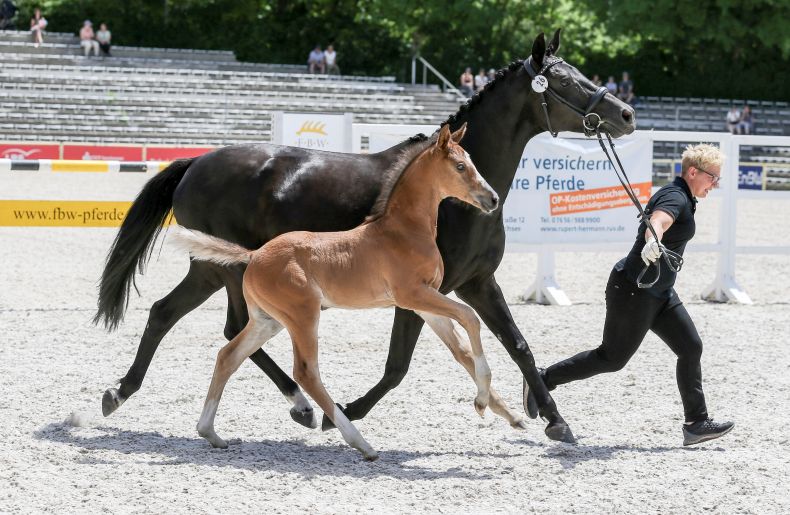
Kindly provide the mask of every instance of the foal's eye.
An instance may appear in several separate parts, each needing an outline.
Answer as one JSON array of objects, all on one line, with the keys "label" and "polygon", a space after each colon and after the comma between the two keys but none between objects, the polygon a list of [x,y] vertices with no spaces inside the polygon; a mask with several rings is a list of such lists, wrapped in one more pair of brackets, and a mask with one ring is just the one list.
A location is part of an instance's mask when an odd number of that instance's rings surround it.
[{"label": "foal's eye", "polygon": [[464,164],[459,162],[459,163],[456,164],[456,169],[460,172],[466,171],[465,170],[466,168]]}]

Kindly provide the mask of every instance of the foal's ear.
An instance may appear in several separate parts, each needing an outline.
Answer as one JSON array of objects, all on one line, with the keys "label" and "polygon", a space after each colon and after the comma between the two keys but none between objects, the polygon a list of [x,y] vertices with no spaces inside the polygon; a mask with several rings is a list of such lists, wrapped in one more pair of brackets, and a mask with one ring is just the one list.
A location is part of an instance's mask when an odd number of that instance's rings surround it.
[{"label": "foal's ear", "polygon": [[449,124],[445,124],[441,129],[439,135],[436,145],[436,147],[442,150],[447,151],[448,146],[451,136]]},{"label": "foal's ear", "polygon": [[545,54],[546,50],[546,46],[544,33],[541,32],[534,41],[532,49],[532,60],[536,69],[536,71],[540,71],[543,65],[543,61]]},{"label": "foal's ear", "polygon": [[557,29],[547,49],[547,55],[556,55],[559,49],[560,45],[560,33],[562,29]]},{"label": "foal's ear", "polygon": [[453,133],[451,137],[454,142],[456,143],[460,143],[460,142],[464,136],[467,128],[467,123],[465,122],[458,130]]}]

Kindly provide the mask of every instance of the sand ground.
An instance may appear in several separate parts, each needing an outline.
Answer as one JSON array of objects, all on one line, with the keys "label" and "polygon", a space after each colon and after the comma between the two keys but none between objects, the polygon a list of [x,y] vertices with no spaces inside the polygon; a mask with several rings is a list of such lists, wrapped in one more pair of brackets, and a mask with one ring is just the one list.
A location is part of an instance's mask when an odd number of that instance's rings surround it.
[{"label": "sand ground", "polygon": [[[713,278],[715,255],[690,252],[677,287],[704,340],[703,369],[705,390],[711,415],[738,424],[726,438],[691,448],[681,447],[682,412],[674,378],[674,355],[652,334],[624,371],[559,388],[553,396],[580,441],[575,446],[547,441],[540,422],[530,421],[527,431],[516,431],[489,412],[483,420],[473,410],[474,385],[437,338],[426,329],[421,336],[408,377],[357,426],[381,456],[377,462],[367,463],[334,432],[311,431],[290,421],[287,402],[252,363],[245,363],[229,383],[217,417],[217,433],[234,441],[229,450],[214,450],[194,431],[223,335],[225,298],[222,291],[182,320],[162,342],[142,389],[108,419],[100,415],[101,394],[130,366],[151,305],[181,280],[188,259],[165,244],[139,283],[143,296],[133,298],[121,329],[109,334],[89,323],[95,308],[95,287],[114,229],[0,228],[0,419],[5,423],[0,451],[0,512],[215,513],[219,512],[386,513],[394,512],[689,513],[785,513],[790,512],[788,430],[790,407],[790,365],[787,336],[790,325],[790,256],[738,256],[736,277],[755,302],[753,306],[705,303],[697,295]],[[515,318],[541,365],[597,345],[604,320],[603,291],[610,267],[621,256],[621,248],[608,253],[564,253],[557,256],[557,278],[575,304],[569,308],[523,304],[518,297],[534,277],[535,255],[508,253],[497,274]],[[323,314],[320,333],[322,375],[336,401],[347,402],[361,395],[380,378],[386,355],[393,310],[357,312],[330,310]],[[790,219],[790,200],[739,200],[738,244],[790,242],[790,230],[775,221]],[[484,344],[497,387],[514,408],[520,404],[521,377],[499,342],[485,329]],[[720,201],[711,199],[700,207],[698,242],[714,241]],[[291,370],[290,342],[280,333],[266,348],[284,369]]]}]

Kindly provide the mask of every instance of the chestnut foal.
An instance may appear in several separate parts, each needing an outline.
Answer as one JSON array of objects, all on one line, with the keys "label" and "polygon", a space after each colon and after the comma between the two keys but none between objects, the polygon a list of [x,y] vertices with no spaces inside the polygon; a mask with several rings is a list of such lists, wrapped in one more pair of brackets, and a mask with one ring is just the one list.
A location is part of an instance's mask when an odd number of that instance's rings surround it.
[{"label": "chestnut foal", "polygon": [[416,311],[445,342],[456,339],[450,318],[466,329],[471,344],[473,376],[477,386],[475,409],[482,416],[489,402],[491,374],[481,346],[479,321],[471,308],[447,298],[438,291],[443,279],[443,263],[435,241],[439,204],[444,198],[455,197],[486,212],[496,209],[499,197],[480,175],[468,155],[458,143],[465,133],[465,125],[452,134],[446,124],[434,144],[429,144],[403,156],[369,216],[362,225],[349,231],[317,233],[299,231],[277,236],[255,252],[215,237],[181,228],[178,235],[179,244],[190,251],[194,259],[211,261],[225,265],[248,263],[243,280],[243,291],[249,312],[249,321],[245,328],[219,352],[213,377],[197,429],[215,448],[228,446],[214,431],[214,419],[225,384],[240,364],[284,325],[291,337],[294,355],[294,378],[330,418],[348,444],[357,449],[369,460],[377,459],[376,452],[335,404],[323,385],[319,374],[317,333],[321,308],[338,307],[353,309],[396,306]]}]

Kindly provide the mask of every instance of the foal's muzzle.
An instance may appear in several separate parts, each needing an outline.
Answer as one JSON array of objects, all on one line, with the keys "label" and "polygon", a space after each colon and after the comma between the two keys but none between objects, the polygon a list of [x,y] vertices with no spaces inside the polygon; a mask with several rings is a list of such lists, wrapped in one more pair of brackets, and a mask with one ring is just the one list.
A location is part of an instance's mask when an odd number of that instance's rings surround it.
[{"label": "foal's muzzle", "polygon": [[474,197],[484,212],[489,213],[497,209],[499,202],[499,197],[494,191],[489,192],[481,193],[474,194]]}]

